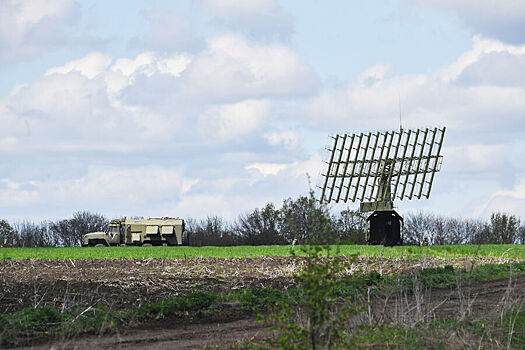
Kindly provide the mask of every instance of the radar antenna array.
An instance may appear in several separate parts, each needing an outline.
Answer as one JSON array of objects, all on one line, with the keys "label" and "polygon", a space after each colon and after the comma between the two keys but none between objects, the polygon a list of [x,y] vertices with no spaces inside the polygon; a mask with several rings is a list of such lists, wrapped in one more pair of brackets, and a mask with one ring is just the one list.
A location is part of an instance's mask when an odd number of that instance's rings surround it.
[{"label": "radar antenna array", "polygon": [[334,202],[361,201],[360,209],[364,212],[393,210],[393,199],[409,199],[425,197],[429,197],[435,173],[440,171],[443,158],[440,154],[446,127],[430,129],[402,130],[398,131],[336,135],[332,137],[334,145],[329,149],[330,155],[327,165],[327,170],[323,176],[322,192],[320,201],[326,203]]}]

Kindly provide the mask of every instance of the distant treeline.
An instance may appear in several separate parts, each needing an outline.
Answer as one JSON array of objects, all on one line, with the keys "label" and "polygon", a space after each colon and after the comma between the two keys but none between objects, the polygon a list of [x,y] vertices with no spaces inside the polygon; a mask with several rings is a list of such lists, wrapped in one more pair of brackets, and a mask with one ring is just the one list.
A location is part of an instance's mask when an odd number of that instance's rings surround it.
[{"label": "distant treeline", "polygon": [[[241,215],[231,223],[218,216],[209,216],[202,220],[186,218],[186,228],[190,233],[190,245],[195,246],[270,245],[290,244],[295,240],[297,244],[306,243],[311,236],[322,237],[323,243],[366,244],[366,214],[348,209],[333,215],[328,206],[321,204],[312,195],[286,199],[279,209],[273,203]],[[504,213],[493,213],[489,220],[444,217],[426,213],[408,213],[404,219],[404,244],[419,245],[425,240],[432,245],[477,244],[525,244],[525,223],[521,224],[517,216]],[[11,224],[4,220],[0,220],[0,245],[18,247],[57,246],[80,246],[82,237],[85,233],[105,230],[109,220],[103,215],[82,211],[74,213],[72,218],[38,223],[23,221]]]}]

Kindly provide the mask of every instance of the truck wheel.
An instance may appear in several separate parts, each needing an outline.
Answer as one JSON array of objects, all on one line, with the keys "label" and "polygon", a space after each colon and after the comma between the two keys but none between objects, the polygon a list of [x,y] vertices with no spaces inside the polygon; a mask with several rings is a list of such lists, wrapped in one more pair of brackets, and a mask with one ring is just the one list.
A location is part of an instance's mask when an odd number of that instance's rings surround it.
[{"label": "truck wheel", "polygon": [[143,243],[142,247],[143,246],[146,247],[150,247],[153,245],[150,243]]},{"label": "truck wheel", "polygon": [[101,243],[97,243],[97,245],[96,243],[94,247],[105,247],[106,245]]}]

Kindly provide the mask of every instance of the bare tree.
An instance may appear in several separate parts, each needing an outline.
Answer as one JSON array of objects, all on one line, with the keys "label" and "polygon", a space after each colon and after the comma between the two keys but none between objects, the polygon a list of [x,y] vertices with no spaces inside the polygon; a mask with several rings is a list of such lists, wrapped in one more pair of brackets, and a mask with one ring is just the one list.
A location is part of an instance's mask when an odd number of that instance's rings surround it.
[{"label": "bare tree", "polygon": [[72,232],[74,245],[82,245],[82,236],[86,234],[86,233],[104,230],[108,224],[108,220],[103,216],[99,214],[93,213],[86,211],[78,211],[73,214],[73,218],[71,220]]},{"label": "bare tree", "polygon": [[190,233],[191,238],[190,243],[193,246],[205,246],[209,245],[216,246],[228,246],[240,244],[240,239],[236,237],[230,225],[224,221],[220,216],[209,216],[205,219],[201,220],[190,219],[186,220],[186,228]]},{"label": "bare tree", "polygon": [[14,245],[20,247],[32,247],[53,246],[52,242],[51,235],[46,222],[42,222],[38,224],[25,220],[23,221],[14,223],[13,227],[17,240]]},{"label": "bare tree", "polygon": [[56,246],[75,246],[75,240],[72,233],[73,230],[70,219],[65,219],[55,222],[51,222],[49,227],[51,232]]},{"label": "bare tree", "polygon": [[86,234],[86,233],[100,231],[104,230],[108,224],[108,220],[104,216],[86,211],[79,211],[74,213],[72,219],[64,219],[50,224],[50,230],[56,241],[56,245],[69,246],[80,246],[82,243],[82,236]]},{"label": "bare tree", "polygon": [[450,244],[454,245],[465,244],[466,242],[466,235],[465,228],[468,224],[468,220],[464,220],[457,218],[448,218],[446,221],[447,243],[445,244]]},{"label": "bare tree", "polygon": [[414,214],[410,213],[405,217],[404,226],[404,241],[409,244],[421,245],[425,237],[431,241],[433,233],[432,228],[433,215],[421,212]]},{"label": "bare tree", "polygon": [[253,245],[261,245],[284,244],[286,243],[284,237],[280,234],[279,229],[280,211],[275,209],[274,205],[271,203],[262,209],[256,209],[248,214],[240,215],[235,226],[235,230],[237,233],[246,244]]}]

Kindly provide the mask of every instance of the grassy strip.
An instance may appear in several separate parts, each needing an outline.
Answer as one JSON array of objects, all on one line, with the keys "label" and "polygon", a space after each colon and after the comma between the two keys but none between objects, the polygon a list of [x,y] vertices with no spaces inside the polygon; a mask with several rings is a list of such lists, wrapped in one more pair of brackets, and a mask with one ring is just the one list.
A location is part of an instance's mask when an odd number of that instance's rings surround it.
[{"label": "grassy strip", "polygon": [[[297,304],[301,298],[302,288],[293,288],[285,291],[277,289],[246,289],[232,292],[226,295],[218,295],[211,292],[197,292],[181,297],[172,297],[156,303],[144,305],[130,310],[111,312],[101,305],[96,306],[74,312],[60,312],[55,308],[48,306],[29,308],[13,313],[0,315],[0,344],[23,344],[25,340],[45,335],[61,334],[72,335],[90,331],[103,332],[115,330],[119,325],[136,323],[151,319],[158,319],[174,315],[179,315],[183,318],[186,313],[204,316],[221,311],[216,307],[222,303],[234,301],[241,303],[239,307],[246,310],[257,309],[263,309],[281,303]],[[335,290],[336,297],[348,297],[353,296],[371,286],[388,286],[399,287],[399,281],[404,288],[410,289],[412,285],[412,276],[402,276],[400,281],[396,275],[383,277],[374,271],[370,273],[342,280]],[[433,288],[454,285],[459,271],[450,266],[442,268],[423,269],[420,273],[420,280],[424,287]],[[472,271],[470,275],[471,281],[485,281],[509,276],[510,264],[494,265],[482,265]],[[511,264],[514,275],[525,273],[525,262]],[[371,328],[367,331],[373,332],[378,331]]]},{"label": "grassy strip", "polygon": [[182,297],[172,297],[153,304],[148,304],[129,310],[110,312],[104,305],[98,305],[73,312],[60,312],[52,306],[45,306],[34,308],[27,308],[17,312],[0,315],[0,344],[22,345],[25,339],[29,339],[47,335],[60,334],[72,335],[92,331],[99,333],[110,332],[116,329],[119,325],[139,322],[149,319],[157,319],[182,312],[205,310],[218,300],[219,296],[210,292],[196,292]]},{"label": "grassy strip", "polygon": [[[66,247],[36,248],[0,248],[0,259],[20,260],[27,259],[108,259],[131,258],[184,258],[207,257],[225,258],[248,257],[291,256],[290,246],[274,246],[199,247]],[[354,255],[365,257],[376,257],[380,256],[393,258],[404,257],[408,258],[439,257],[455,258],[460,257],[499,257],[525,260],[525,245],[481,245],[477,246],[469,245],[420,247],[416,246],[404,246],[390,247],[359,245],[340,245],[339,250],[341,255],[347,256]],[[300,249],[295,249],[296,253],[300,255]]]},{"label": "grassy strip", "polygon": [[[349,346],[353,349],[480,349],[525,349],[525,311],[512,310],[502,319],[487,319],[483,321],[475,321],[471,320],[461,321],[454,319],[441,319],[431,322],[420,323],[415,327],[406,327],[387,324],[374,326],[362,325],[347,335]],[[230,349],[257,350],[264,350],[275,349],[280,345],[271,339],[263,343],[242,343],[236,344]],[[509,328],[513,325],[513,333],[511,344],[508,344]]]},{"label": "grassy strip", "polygon": [[[510,264],[488,264],[479,266],[470,272],[458,269],[455,269],[449,265],[442,268],[429,268],[418,271],[418,278],[419,282],[423,288],[442,288],[456,285],[458,280],[458,274],[462,274],[462,280],[470,279],[470,282],[478,282],[491,280],[508,277],[510,273]],[[414,281],[411,274],[381,276],[377,271],[373,271],[365,274],[343,279],[338,283],[334,289],[334,297],[339,297],[343,298],[355,296],[366,291],[367,287],[389,287],[394,291],[400,288],[407,290],[412,290]],[[226,300],[237,300],[248,306],[270,306],[279,303],[295,303],[301,299],[302,290],[299,288],[291,288],[285,291],[277,289],[269,289],[245,289],[238,291],[233,291],[229,295],[222,297]],[[525,262],[512,263],[513,275],[525,274]]]},{"label": "grassy strip", "polygon": [[[475,321],[471,320],[461,321],[454,319],[439,319],[433,322],[421,323],[416,327],[409,328],[400,326],[388,325],[375,326],[361,325],[354,333],[349,336],[352,348],[359,349],[383,348],[418,349],[439,349],[502,348],[521,349],[525,348],[525,311],[512,310],[502,319],[486,319],[482,321]],[[511,344],[507,344],[509,339],[509,331],[511,324],[513,328],[513,333]]]}]

